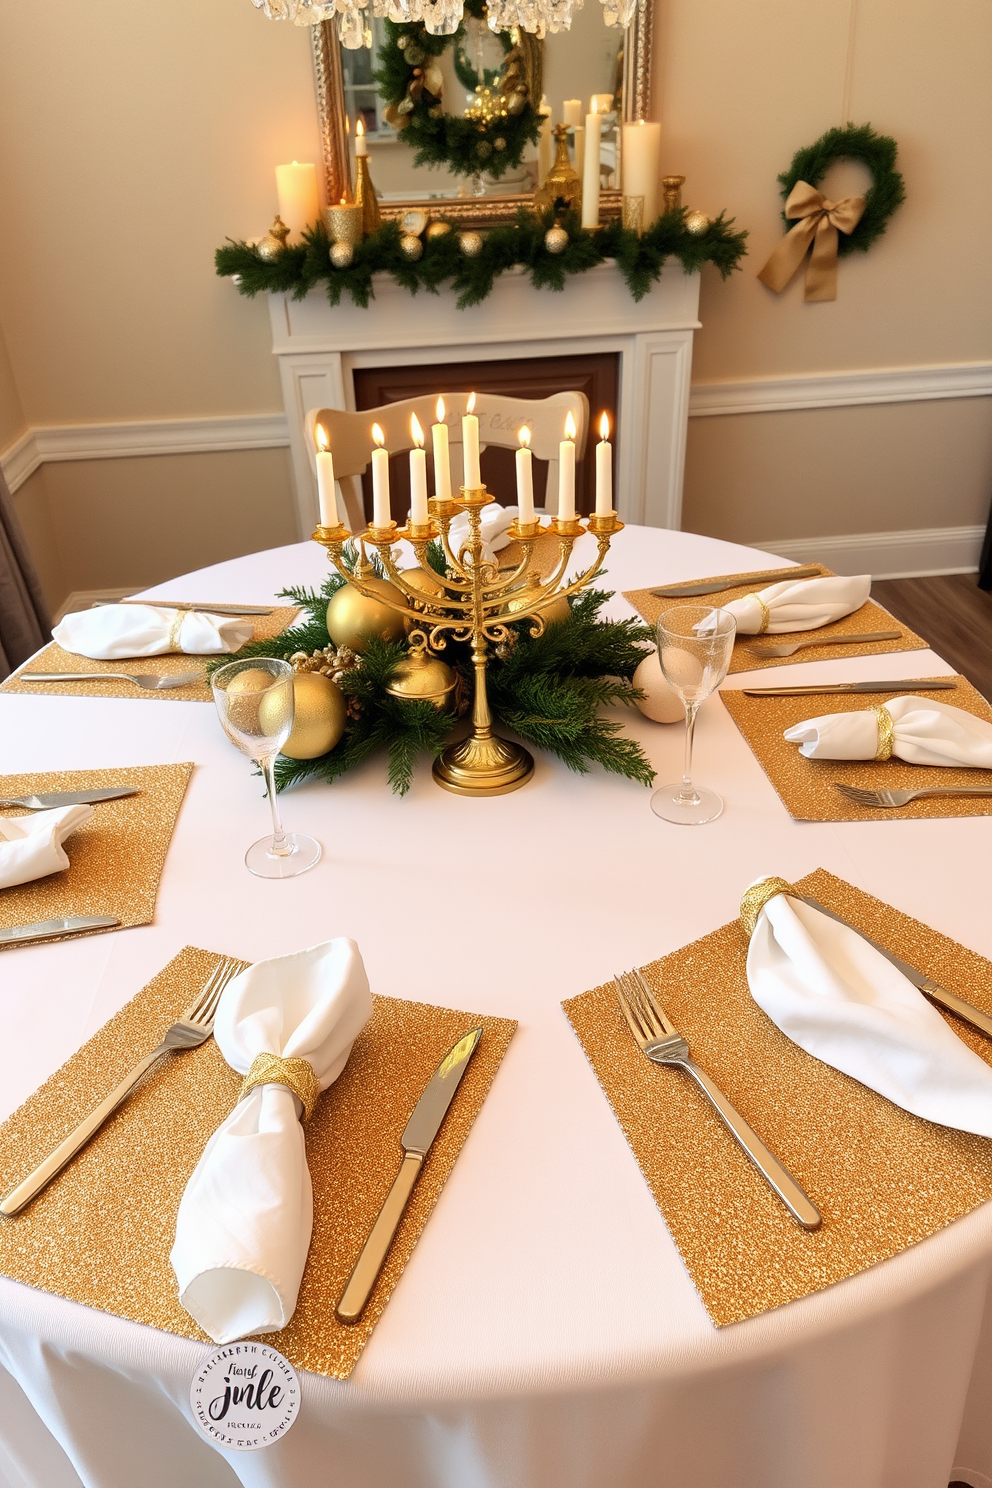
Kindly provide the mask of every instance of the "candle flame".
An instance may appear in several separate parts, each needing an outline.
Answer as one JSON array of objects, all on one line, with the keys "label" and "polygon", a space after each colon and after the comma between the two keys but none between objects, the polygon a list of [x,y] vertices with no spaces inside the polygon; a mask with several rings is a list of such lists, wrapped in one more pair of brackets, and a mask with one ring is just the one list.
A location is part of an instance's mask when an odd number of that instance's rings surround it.
[{"label": "candle flame", "polygon": [[436,405],[436,419],[439,424],[444,422],[446,410],[443,396],[439,396]]},{"label": "candle flame", "polygon": [[411,414],[410,423],[411,434],[416,447],[423,448],[424,444],[424,433],[419,421],[415,412]]},{"label": "candle flame", "polygon": [[373,423],[372,428],[372,437],[377,446],[384,447],[384,434],[378,423]]},{"label": "candle flame", "polygon": [[469,396],[466,407],[467,414],[471,414],[474,413],[476,401],[476,393],[473,391]]},{"label": "candle flame", "polygon": [[318,449],[322,452],[326,452],[329,447],[329,442],[327,434],[322,425],[318,423],[315,428],[315,439]]},{"label": "candle flame", "polygon": [[350,123],[350,118],[346,113],[344,121],[345,127],[345,131],[346,135],[350,133],[351,126]]},{"label": "candle flame", "polygon": [[364,122],[360,116],[356,121],[356,136],[364,136],[365,132]]},{"label": "candle flame", "polygon": [[530,429],[525,425],[520,428],[518,437],[521,447],[526,448],[530,448],[531,434]]},{"label": "candle flame", "polygon": [[569,409],[565,422],[564,431],[565,437],[571,440],[575,439],[577,431],[577,426],[572,411]]},{"label": "candle flame", "polygon": [[601,417],[599,425],[601,440],[605,442],[609,439],[610,431],[610,423],[608,414],[604,411]]}]

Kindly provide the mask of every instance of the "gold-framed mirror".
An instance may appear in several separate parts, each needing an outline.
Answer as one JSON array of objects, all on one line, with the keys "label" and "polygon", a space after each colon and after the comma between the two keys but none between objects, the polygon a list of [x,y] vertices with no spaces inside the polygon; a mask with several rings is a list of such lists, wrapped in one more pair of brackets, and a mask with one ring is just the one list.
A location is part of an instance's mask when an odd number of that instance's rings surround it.
[{"label": "gold-framed mirror", "polygon": [[[350,198],[355,176],[354,147],[356,124],[360,119],[367,143],[370,169],[384,219],[397,219],[414,210],[440,215],[467,227],[484,227],[513,219],[518,209],[531,203],[540,170],[550,163],[546,153],[539,165],[541,143],[525,146],[520,161],[491,172],[414,164],[415,152],[402,137],[402,119],[382,96],[373,76],[390,41],[384,22],[372,23],[372,47],[344,51],[333,19],[311,27],[327,202]],[[546,100],[555,123],[562,119],[565,100],[579,98],[584,111],[592,94],[602,97],[603,122],[601,220],[620,215],[619,144],[622,123],[647,118],[650,104],[652,10],[650,0],[639,0],[629,27],[606,27],[600,5],[591,0],[575,12],[571,29],[542,39],[493,35],[483,21],[467,16],[458,38],[440,57],[427,59],[443,73],[443,101],[452,115],[477,105],[479,95],[466,85],[473,82],[499,90],[506,58]]]}]

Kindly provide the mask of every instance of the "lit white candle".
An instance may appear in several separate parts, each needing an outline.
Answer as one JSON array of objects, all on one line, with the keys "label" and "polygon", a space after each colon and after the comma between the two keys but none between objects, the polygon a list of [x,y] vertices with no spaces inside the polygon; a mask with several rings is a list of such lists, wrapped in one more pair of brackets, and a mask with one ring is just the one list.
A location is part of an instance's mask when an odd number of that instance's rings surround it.
[{"label": "lit white candle", "polygon": [[293,162],[289,164],[277,166],[275,171],[280,219],[290,231],[289,241],[299,241],[303,229],[316,223],[320,216],[315,165]]},{"label": "lit white candle", "polygon": [[411,433],[415,447],[410,451],[411,523],[422,525],[427,523],[429,519],[427,485],[426,453],[424,447],[424,434],[416,414],[412,412],[410,422]]},{"label": "lit white candle", "polygon": [[581,223],[583,228],[594,229],[599,226],[600,192],[601,118],[595,106],[585,119],[584,163],[582,173],[582,208]]},{"label": "lit white candle", "polygon": [[656,218],[660,152],[661,127],[659,123],[641,121],[623,125],[622,152],[622,191],[625,196],[644,198],[643,224],[646,229]]},{"label": "lit white candle", "polygon": [[376,446],[372,453],[373,499],[373,525],[378,528],[387,528],[391,520],[389,470],[389,455],[384,447],[384,434],[378,423],[372,425],[372,433]]},{"label": "lit white candle", "polygon": [[466,489],[478,489],[482,486],[480,464],[479,421],[474,412],[476,397],[474,392],[469,395],[465,414],[462,419],[463,449],[463,467],[464,485]]},{"label": "lit white candle", "polygon": [[436,423],[432,426],[435,496],[438,501],[451,499],[451,488],[448,427],[445,422],[445,406],[443,397],[439,397],[436,406]]},{"label": "lit white candle", "polygon": [[520,448],[516,451],[516,481],[517,487],[518,521],[521,524],[533,523],[535,519],[533,489],[533,458],[530,446],[531,433],[527,426],[522,426],[519,431]]},{"label": "lit white candle", "polygon": [[325,527],[336,527],[339,523],[336,496],[333,457],[329,449],[327,435],[322,425],[317,424],[315,431],[315,440],[317,445],[316,462],[320,524]]},{"label": "lit white candle", "polygon": [[569,410],[565,424],[565,437],[559,444],[559,495],[558,518],[560,522],[572,521],[575,517],[575,444],[576,426],[573,414]]},{"label": "lit white candle", "polygon": [[359,117],[356,121],[355,138],[355,151],[356,157],[364,157],[368,155],[368,144],[365,134],[365,128],[363,120]]},{"label": "lit white candle", "polygon": [[595,509],[597,517],[607,518],[613,514],[613,487],[612,446],[609,440],[610,427],[608,415],[604,412],[600,421],[600,441],[596,449],[596,484]]}]

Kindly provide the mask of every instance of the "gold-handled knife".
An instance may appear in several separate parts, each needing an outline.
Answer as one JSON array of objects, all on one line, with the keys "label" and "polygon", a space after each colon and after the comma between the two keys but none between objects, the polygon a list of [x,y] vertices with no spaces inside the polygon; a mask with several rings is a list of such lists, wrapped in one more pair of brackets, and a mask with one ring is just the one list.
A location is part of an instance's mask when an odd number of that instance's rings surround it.
[{"label": "gold-handled knife", "polygon": [[948,678],[932,679],[917,678],[892,681],[866,681],[816,685],[752,688],[743,689],[744,695],[751,697],[780,697],[837,694],[861,694],[903,692],[914,693],[956,688],[956,681]]},{"label": "gold-handled knife", "polygon": [[828,917],[851,929],[895,966],[909,981],[930,998],[979,1030],[992,1039],[992,1017],[976,1008],[968,1002],[943,988],[924,973],[907,963],[845,919],[828,908],[812,896],[798,895],[801,900]]},{"label": "gold-handled knife", "polygon": [[781,568],[771,570],[725,575],[714,581],[680,583],[649,590],[652,596],[678,598],[699,596],[723,592],[746,585],[823,576],[820,565],[803,567]]},{"label": "gold-handled knife", "polygon": [[383,1204],[350,1276],[336,1309],[338,1320],[352,1324],[359,1319],[385,1260],[420,1173],[423,1162],[435,1139],[483,1031],[476,1027],[461,1038],[445,1056],[420,1098],[400,1139],[404,1155],[399,1172]]}]

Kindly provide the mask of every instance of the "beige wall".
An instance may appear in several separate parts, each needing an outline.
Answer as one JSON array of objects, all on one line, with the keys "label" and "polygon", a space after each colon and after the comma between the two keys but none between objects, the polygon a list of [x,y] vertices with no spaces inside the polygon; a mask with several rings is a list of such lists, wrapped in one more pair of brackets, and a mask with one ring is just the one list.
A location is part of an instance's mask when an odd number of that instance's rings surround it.
[{"label": "beige wall", "polygon": [[[173,0],[167,6],[93,0],[73,7],[0,6],[0,323],[10,362],[0,349],[0,449],[24,426],[276,412],[281,404],[264,302],[247,302],[212,272],[212,252],[223,239],[261,233],[276,207],[272,169],[280,160],[319,158],[308,32],[268,21],[245,0]],[[663,169],[687,174],[687,200],[712,212],[724,207],[752,234],[744,272],[725,284],[706,270],[694,376],[704,382],[874,367],[992,360],[992,305],[985,266],[992,233],[992,200],[983,183],[992,127],[992,6],[981,0],[728,0],[657,0],[655,112],[663,121]],[[692,421],[684,524],[706,531],[759,540],[981,521],[992,482],[992,399]],[[293,535],[285,452],[49,465],[23,487],[17,504],[44,557],[49,587],[141,582],[136,565],[202,563],[246,544],[234,516],[250,510],[254,547]],[[755,272],[780,235],[776,178],[793,152],[846,114],[897,136],[910,199],[872,252],[843,262],[837,303],[805,306],[798,281],[777,298],[756,281]],[[188,513],[191,529],[163,546],[151,524],[159,498]],[[816,477],[797,479],[799,456],[816,462]]]}]

